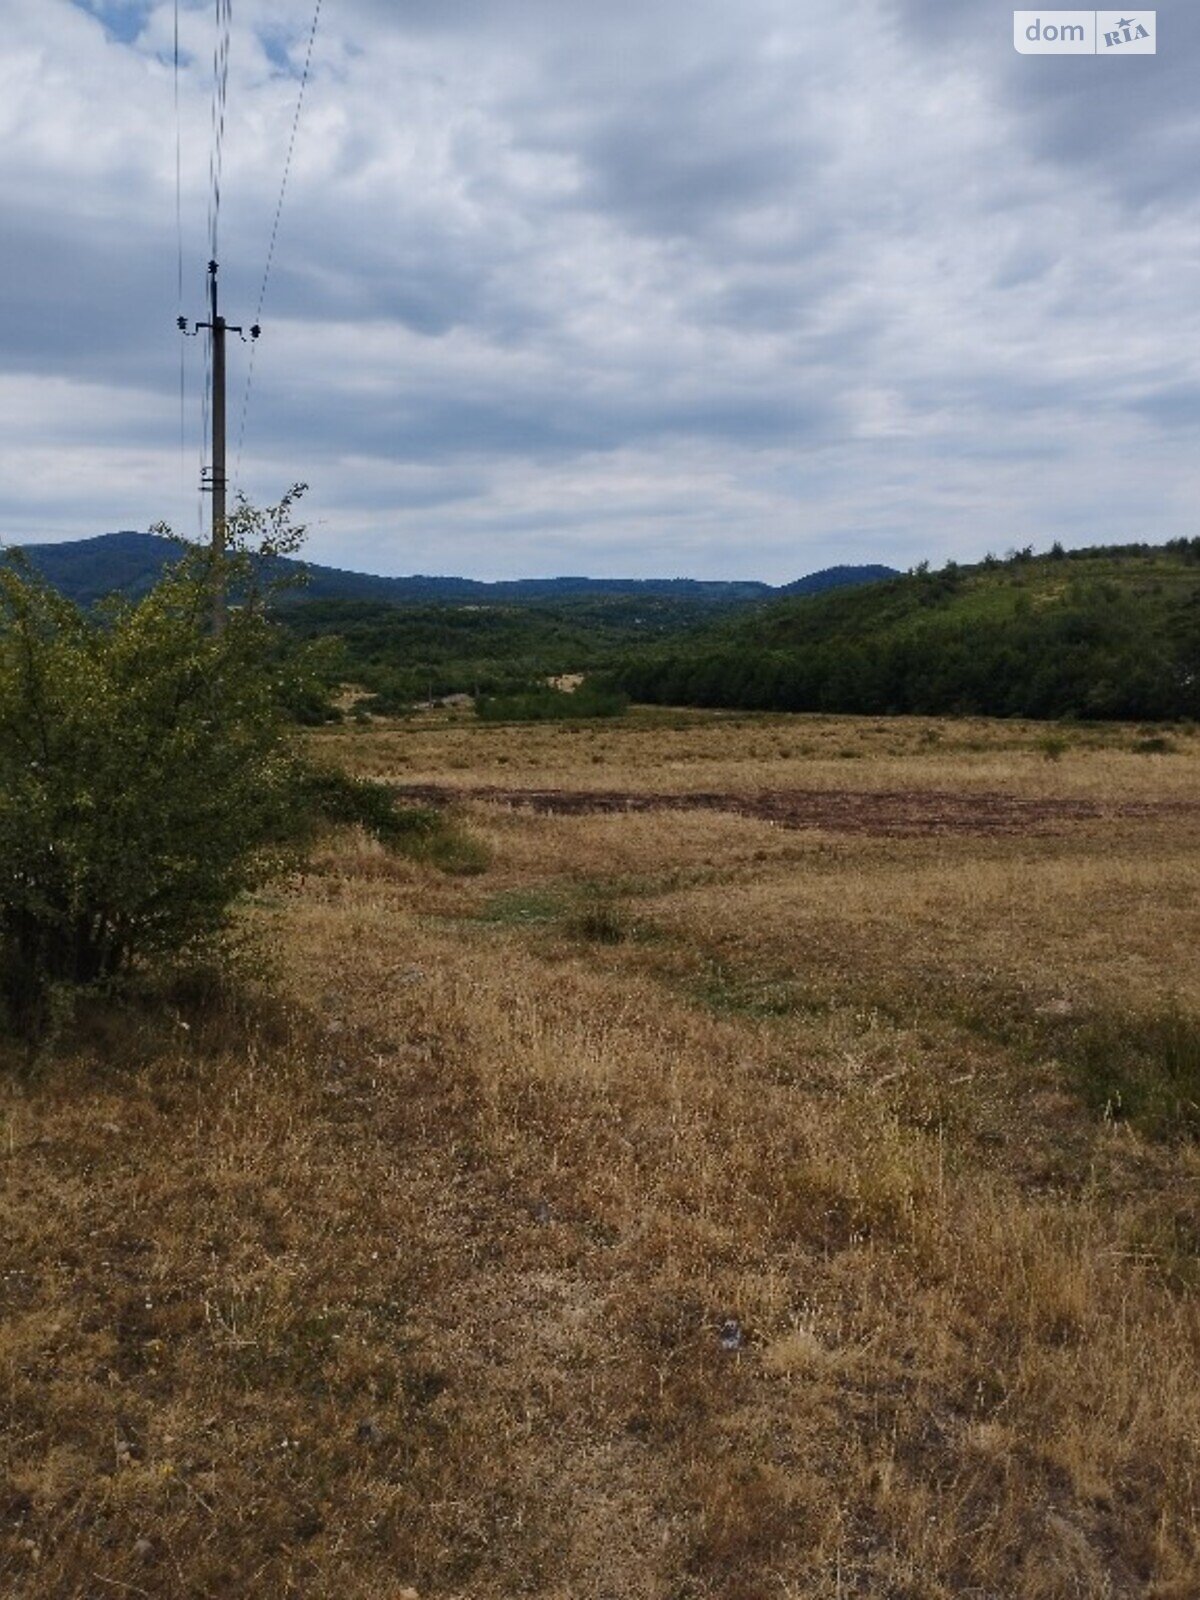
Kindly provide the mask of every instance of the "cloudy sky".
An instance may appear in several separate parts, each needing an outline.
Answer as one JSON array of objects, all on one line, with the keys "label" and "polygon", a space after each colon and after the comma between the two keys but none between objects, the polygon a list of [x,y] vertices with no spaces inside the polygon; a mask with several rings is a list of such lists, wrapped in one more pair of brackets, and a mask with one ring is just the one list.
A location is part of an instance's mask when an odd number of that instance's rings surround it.
[{"label": "cloudy sky", "polygon": [[[260,503],[305,478],[312,558],[376,572],[737,576],[783,581],[834,562],[967,560],[1017,545],[1167,538],[1200,531],[1200,5],[1159,0],[1157,56],[1120,59],[1025,57],[1013,51],[1012,7],[976,0],[324,0],[255,366],[238,481]],[[203,347],[188,340],[181,451],[172,3],[151,0],[0,0],[0,539],[66,539],[166,520],[197,532]],[[220,233],[223,308],[232,321],[253,321],[312,16],[312,0],[234,0]],[[184,312],[204,315],[215,0],[180,0]],[[231,346],[231,471],[235,466],[248,348]]]}]

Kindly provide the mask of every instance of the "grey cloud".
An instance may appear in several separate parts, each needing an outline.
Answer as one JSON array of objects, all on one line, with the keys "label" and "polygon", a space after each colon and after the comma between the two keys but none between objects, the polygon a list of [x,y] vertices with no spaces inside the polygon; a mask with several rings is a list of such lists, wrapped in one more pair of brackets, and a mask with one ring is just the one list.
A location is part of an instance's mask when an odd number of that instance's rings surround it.
[{"label": "grey cloud", "polygon": [[[687,570],[790,577],[854,550],[870,560],[1003,548],[1028,528],[1105,531],[1130,516],[1124,439],[1132,423],[1153,455],[1157,489],[1143,492],[1148,538],[1178,532],[1200,387],[1196,269],[1184,208],[1195,200],[1193,88],[1200,20],[1178,0],[1159,5],[1162,52],[1149,62],[1040,61],[1013,53],[1007,10],[943,0],[855,0],[814,20],[783,0],[641,0],[405,0],[343,0],[325,9],[256,361],[243,478],[260,499],[295,476],[312,479],[315,537],[349,565],[425,567],[430,540],[458,570]],[[16,48],[53,55],[59,80],[10,84],[21,110],[0,157],[6,252],[0,260],[0,398],[14,410],[0,449],[0,527],[27,526],[38,476],[46,532],[91,532],[158,514],[179,482],[170,80],[161,63],[172,8],[44,0],[15,14]],[[240,0],[227,150],[221,281],[228,315],[248,322],[256,302],[308,18],[278,0]],[[201,315],[206,1],[186,0],[189,58],[184,78],[188,312]],[[58,379],[34,448],[22,430],[19,389]],[[198,427],[197,341],[190,342],[189,431]],[[233,352],[235,409],[247,353]],[[79,19],[101,11],[109,34]]]},{"label": "grey cloud", "polygon": [[578,203],[620,215],[653,232],[720,232],[732,216],[772,201],[794,201],[798,177],[812,158],[812,146],[805,144],[789,121],[780,95],[746,64],[710,63],[676,78],[657,77],[591,115],[586,126],[571,129],[571,140],[585,175]]},{"label": "grey cloud", "polygon": [[132,251],[126,225],[101,221],[81,228],[75,219],[58,211],[10,204],[5,209],[5,249],[0,255],[0,292],[6,312],[0,323],[0,361],[7,370],[66,375],[117,386],[142,386],[157,365],[165,378],[176,364],[173,330],[176,303],[173,239],[165,229],[142,239]]},{"label": "grey cloud", "polygon": [[1041,160],[1057,163],[1134,209],[1193,199],[1200,193],[1200,167],[1195,158],[1200,116],[1195,89],[1196,60],[1200,49],[1200,14],[1192,0],[1155,0],[1159,52],[1154,56],[1117,59],[1018,55],[1012,46],[1011,7],[995,5],[992,0],[887,0],[906,40],[921,50],[965,63],[1005,99],[1022,147]]},{"label": "grey cloud", "polygon": [[1000,291],[1019,288],[1041,281],[1054,267],[1057,257],[1053,252],[1042,248],[1026,248],[1013,250],[998,267],[993,280],[994,287]]},{"label": "grey cloud", "polygon": [[[613,393],[589,384],[505,382],[502,371],[490,377],[485,391],[472,394],[465,385],[438,394],[425,385],[383,398],[343,393],[337,400],[339,435],[352,437],[361,452],[391,461],[446,462],[462,456],[515,456],[536,462],[635,446],[650,447],[659,439],[687,438],[760,447],[819,440],[837,433],[837,411],[826,399],[799,395],[777,381],[770,390],[737,393],[726,384],[697,378],[682,394],[668,388],[639,390],[631,380]],[[271,440],[317,445],[329,427],[323,409],[313,393],[290,390],[270,396]]]},{"label": "grey cloud", "polygon": [[1156,392],[1142,396],[1133,402],[1131,409],[1152,423],[1167,430],[1193,433],[1200,425],[1200,384],[1182,384],[1164,388]]}]

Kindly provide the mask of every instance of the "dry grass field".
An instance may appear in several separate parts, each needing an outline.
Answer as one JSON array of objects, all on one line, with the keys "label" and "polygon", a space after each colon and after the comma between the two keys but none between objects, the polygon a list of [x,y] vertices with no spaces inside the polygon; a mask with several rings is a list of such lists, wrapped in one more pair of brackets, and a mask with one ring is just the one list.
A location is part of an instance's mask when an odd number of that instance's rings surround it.
[{"label": "dry grass field", "polygon": [[91,1006],[39,1062],[8,1061],[3,1075],[0,1594],[13,1600],[538,1597],[548,1600],[1126,1600],[1197,1600],[1200,1581],[1200,735],[1147,729],[640,713],[610,725],[505,727],[448,714],[317,734],[328,758],[402,788],[452,790],[477,849],[448,874],[348,832],[328,841],[303,877],[262,896],[246,919],[259,948],[238,980],[186,979],[131,1011]]}]

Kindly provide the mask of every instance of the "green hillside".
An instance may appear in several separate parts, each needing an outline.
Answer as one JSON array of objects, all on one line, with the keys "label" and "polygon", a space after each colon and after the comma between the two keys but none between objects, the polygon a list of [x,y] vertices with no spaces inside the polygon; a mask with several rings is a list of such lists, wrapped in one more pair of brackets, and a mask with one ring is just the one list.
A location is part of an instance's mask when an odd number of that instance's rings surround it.
[{"label": "green hillside", "polygon": [[926,570],[852,590],[785,601],[709,626],[684,643],[637,651],[624,658],[617,675],[624,690],[642,701],[742,708],[877,714],[898,713],[1161,719],[1200,716],[1200,538],[1157,547],[1136,545],[1034,555],[1027,551],[974,566]]},{"label": "green hillside", "polygon": [[398,605],[372,601],[314,600],[295,604],[279,614],[291,633],[302,640],[327,639],[332,646],[330,677],[353,681],[370,691],[372,710],[395,711],[423,698],[461,692],[491,694],[515,691],[551,676],[600,670],[643,641],[677,640],[711,622],[715,610],[711,600],[648,596],[562,599],[559,603]]}]

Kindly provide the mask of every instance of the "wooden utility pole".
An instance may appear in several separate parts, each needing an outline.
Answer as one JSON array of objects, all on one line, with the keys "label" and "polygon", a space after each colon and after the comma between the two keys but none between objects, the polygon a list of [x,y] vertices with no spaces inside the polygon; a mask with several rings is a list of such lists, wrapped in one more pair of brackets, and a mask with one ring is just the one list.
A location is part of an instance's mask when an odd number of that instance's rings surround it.
[{"label": "wooden utility pole", "polygon": [[[225,552],[226,491],[226,324],[218,310],[218,263],[210,260],[209,267],[211,333],[213,362],[211,490],[212,494],[212,550],[219,559]],[[225,598],[223,588],[219,585],[214,610],[214,627],[219,633],[224,625]]]},{"label": "wooden utility pole", "polygon": [[[226,549],[227,487],[226,454],[226,333],[233,332],[244,338],[242,326],[228,325],[218,310],[218,263],[211,259],[208,265],[209,291],[209,321],[196,323],[190,330],[187,317],[178,317],[178,327],[184,335],[195,336],[202,328],[210,331],[212,359],[211,464],[201,488],[212,494],[211,547],[218,564]],[[220,634],[225,624],[226,600],[223,584],[218,580],[214,601],[213,630]],[[256,324],[249,329],[250,337],[256,341],[262,329]]]}]

